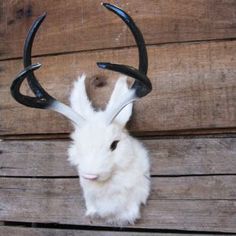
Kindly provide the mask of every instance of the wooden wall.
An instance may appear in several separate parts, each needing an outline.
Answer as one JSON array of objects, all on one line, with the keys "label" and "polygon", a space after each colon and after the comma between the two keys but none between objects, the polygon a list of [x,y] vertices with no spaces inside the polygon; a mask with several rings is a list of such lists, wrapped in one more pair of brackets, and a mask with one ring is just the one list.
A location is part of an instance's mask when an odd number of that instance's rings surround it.
[{"label": "wooden wall", "polygon": [[[72,82],[84,71],[87,75],[87,89],[94,106],[104,106],[108,100],[118,74],[100,70],[96,66],[96,61],[108,61],[137,66],[137,48],[130,32],[120,19],[100,6],[101,1],[95,0],[40,1],[36,0],[1,0],[0,5],[0,139],[0,221],[0,235],[125,235],[129,236],[155,234],[163,236],[184,235],[236,233],[236,0],[129,0],[125,1],[113,0],[108,2],[116,4],[132,15],[144,35],[147,44],[149,59],[149,75],[153,85],[152,93],[135,104],[134,114],[128,128],[134,136],[138,136],[150,150],[152,165],[152,191],[147,206],[143,208],[142,217],[134,226],[129,226],[121,230],[99,222],[92,222],[84,217],[84,204],[75,170],[68,165],[66,151],[69,144],[69,134],[72,130],[70,123],[60,115],[49,111],[31,109],[16,103],[10,95],[9,88],[13,79],[22,68],[22,50],[27,31],[35,18],[46,11],[48,15],[36,38],[33,50],[33,61],[42,63],[43,67],[37,73],[38,78],[49,93],[67,104]],[[29,88],[25,87],[23,92],[30,94]]]}]

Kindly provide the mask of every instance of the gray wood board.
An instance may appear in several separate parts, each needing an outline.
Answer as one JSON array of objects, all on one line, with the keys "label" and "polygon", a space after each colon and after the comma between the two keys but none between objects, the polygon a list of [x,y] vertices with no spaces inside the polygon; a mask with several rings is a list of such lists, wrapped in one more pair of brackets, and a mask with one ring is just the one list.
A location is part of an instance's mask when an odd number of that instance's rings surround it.
[{"label": "gray wood board", "polygon": [[[154,87],[150,94],[136,102],[134,106],[134,112],[129,126],[129,130],[142,133],[159,132],[168,132],[188,130],[197,131],[207,129],[234,129],[236,125],[236,62],[235,58],[236,52],[236,40],[230,41],[172,44],[153,46],[148,47],[149,61],[149,69],[148,74]],[[71,88],[75,79],[83,73],[87,73],[87,91],[95,107],[103,108],[108,100],[119,75],[115,73],[111,73],[97,68],[95,61],[106,61],[136,66],[138,62],[137,50],[133,48],[127,49],[107,50],[77,53],[62,55],[47,56],[36,58],[32,61],[42,63],[43,67],[36,72],[39,80],[42,85],[48,92],[59,100],[67,103]],[[0,61],[0,135],[45,134],[69,133],[73,130],[69,121],[62,116],[52,111],[48,111],[26,107],[16,102],[10,95],[10,86],[14,78],[22,69],[22,60],[16,60]],[[27,95],[31,94],[30,89],[24,86],[21,91]]]},{"label": "gray wood board", "polygon": [[[207,177],[166,178],[152,178],[152,191],[148,202],[146,206],[142,208],[142,218],[133,226],[127,226],[138,228],[191,230],[206,231],[229,232],[236,232],[236,202],[235,198],[236,190],[235,184],[236,180],[236,176],[211,176]],[[3,221],[35,222],[68,224],[98,226],[109,226],[100,221],[93,221],[85,217],[84,203],[78,179],[34,179],[0,178],[0,210],[0,220]]]},{"label": "gray wood board", "polygon": [[[33,51],[34,55],[41,55],[70,52],[84,50],[122,47],[135,45],[134,39],[127,26],[116,16],[105,9],[100,5],[101,1],[87,0],[70,0],[65,4],[65,0],[56,0],[57,4],[52,0],[43,1],[25,0],[19,1],[0,1],[0,10],[2,19],[0,23],[0,59],[3,59],[22,56],[22,48],[28,30],[33,21],[44,12],[47,11],[47,17],[40,29],[37,36]],[[132,16],[144,35],[147,44],[152,44],[201,40],[217,39],[236,38],[235,22],[235,11],[236,5],[235,1],[229,0],[224,1],[206,0],[180,0],[151,0],[145,2],[145,8],[142,0],[136,0],[120,1],[113,0],[108,1],[117,5],[125,10]]]},{"label": "gray wood board", "polygon": [[[168,139],[161,138],[155,139],[141,140],[150,152],[151,168],[152,175],[196,175],[201,174],[205,175],[212,174],[236,174],[236,138],[182,138],[176,139],[172,138]],[[75,168],[71,166],[67,160],[67,150],[69,146],[69,141],[42,140],[34,141],[26,140],[28,141],[4,141],[0,142],[0,176],[76,176],[77,174]]]}]

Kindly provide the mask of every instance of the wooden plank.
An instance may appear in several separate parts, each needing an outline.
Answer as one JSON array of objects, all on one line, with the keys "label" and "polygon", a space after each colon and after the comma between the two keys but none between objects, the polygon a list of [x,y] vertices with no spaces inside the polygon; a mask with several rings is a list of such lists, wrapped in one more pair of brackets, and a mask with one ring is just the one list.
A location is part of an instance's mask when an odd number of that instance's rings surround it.
[{"label": "wooden plank", "polygon": [[[236,126],[236,62],[235,58],[236,52],[236,41],[225,41],[223,42],[215,42],[192,44],[179,44],[149,47],[150,71],[149,75],[153,84],[153,90],[151,94],[136,103],[133,117],[129,128],[138,132],[152,132],[178,130],[220,128],[232,128]],[[94,64],[100,60],[110,61],[132,65],[136,64],[136,49],[121,50],[110,50],[95,52],[78,53],[65,55],[36,58],[45,66],[37,73],[42,84],[49,92],[60,100],[66,101],[73,81],[79,73],[88,72],[88,91],[95,106],[104,106],[111,92],[112,87],[118,75],[99,71]],[[72,130],[70,123],[59,115],[49,111],[30,109],[15,102],[10,96],[9,89],[12,80],[20,69],[22,61],[17,60],[1,62],[0,81],[0,107],[1,111],[0,122],[0,135],[13,134],[54,133],[67,133]]]},{"label": "wooden plank", "polygon": [[[150,152],[152,166],[151,171],[152,175],[196,175],[229,174],[236,174],[236,138],[194,138],[192,139],[167,139],[145,140],[140,140],[143,142]],[[67,149],[69,145],[69,141],[56,141],[50,140],[42,141],[31,141],[6,141],[0,142],[0,176],[77,176],[76,170],[70,166],[67,160]]]},{"label": "wooden plank", "polygon": [[[27,32],[34,19],[47,10],[48,16],[39,33],[34,48],[34,54],[48,54],[96,49],[121,47],[134,45],[134,41],[127,27],[115,16],[101,7],[99,1],[89,0],[85,1],[81,0],[70,0],[66,2],[62,0],[54,1],[53,0],[43,1],[23,0],[9,1],[3,0],[0,4],[1,19],[0,24],[0,58],[3,59],[22,56],[23,43]],[[235,15],[236,4],[234,0],[219,1],[211,0],[201,0],[197,1],[191,0],[172,0],[148,1],[143,8],[143,1],[131,0],[117,3],[117,1],[113,0],[109,2],[117,4],[131,15],[142,31],[145,37],[147,44],[153,44],[171,42],[178,42],[200,40],[236,38],[236,32],[235,26],[236,22]]]},{"label": "wooden plank", "polygon": [[[16,227],[0,226],[0,235],[9,236],[15,235],[20,236],[36,236],[34,235],[41,236],[93,236],[144,236],[175,236],[196,236],[200,234],[195,234],[193,233],[189,234],[183,233],[185,234],[171,233],[158,233],[150,232],[152,233],[147,232],[141,233],[143,232],[126,232],[122,230],[121,232],[112,231],[90,230],[76,230],[60,229],[30,228]],[[216,234],[202,234],[200,235],[207,236],[212,236]]]},{"label": "wooden plank", "polygon": [[[168,183],[162,184],[162,178],[152,178],[152,193],[146,207],[142,208],[142,219],[138,221],[134,226],[127,226],[138,228],[148,228],[188,230],[230,232],[236,232],[236,200],[226,200],[231,198],[231,194],[235,195],[236,191],[235,184],[236,176],[218,176],[214,177],[190,178],[198,181],[198,187],[194,187],[194,182],[188,182],[184,177],[182,182],[177,187],[175,182],[177,178],[170,178]],[[65,224],[109,226],[100,221],[92,221],[84,216],[84,203],[82,197],[78,179],[31,179],[1,178],[0,181],[1,190],[0,195],[1,202],[0,203],[0,220],[5,221],[55,223]],[[168,184],[173,187],[170,193],[168,190]],[[210,196],[211,200],[203,200]],[[218,196],[214,194],[215,191],[220,195]],[[160,190],[162,193],[162,198],[159,194]],[[216,185],[218,189],[215,189]]]},{"label": "wooden plank", "polygon": [[[236,176],[229,175],[227,176],[197,176],[191,177],[192,176],[182,177],[152,177],[151,182],[152,188],[149,200],[206,200],[236,200]],[[22,193],[25,198],[33,198],[37,196],[40,198],[44,198],[52,196],[54,198],[58,193],[58,197],[66,197],[71,196],[71,199],[79,198],[83,202],[81,190],[79,186],[79,178],[73,178],[68,179],[64,178],[49,179],[45,178],[43,179],[25,178],[7,178],[1,177],[0,180],[1,191],[3,195],[0,195],[4,198],[5,195],[14,197]]]}]

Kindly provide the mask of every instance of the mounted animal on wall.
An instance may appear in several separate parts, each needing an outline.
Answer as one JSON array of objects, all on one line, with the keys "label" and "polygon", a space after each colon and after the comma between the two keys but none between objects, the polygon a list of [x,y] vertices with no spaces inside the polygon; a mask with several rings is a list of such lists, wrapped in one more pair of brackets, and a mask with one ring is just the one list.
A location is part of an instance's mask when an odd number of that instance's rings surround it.
[{"label": "mounted animal on wall", "polygon": [[[71,136],[72,142],[68,151],[70,163],[77,168],[86,206],[86,215],[92,218],[102,218],[105,222],[117,225],[125,225],[129,223],[134,223],[136,219],[140,218],[140,209],[141,205],[146,203],[150,190],[150,168],[148,152],[142,144],[137,140],[130,136],[125,127],[131,116],[134,101],[148,94],[152,89],[151,83],[147,76],[148,64],[148,58],[144,40],[142,34],[130,16],[126,12],[111,4],[105,3],[102,5],[117,15],[127,24],[133,34],[139,50],[139,69],[130,66],[115,64],[104,62],[97,62],[98,68],[111,70],[123,74],[117,81],[109,102],[104,110],[96,111],[91,104],[86,92],[85,82],[86,78],[84,74],[76,81],[70,95],[70,99],[71,107],[60,102],[47,93],[42,87],[34,74],[34,70],[36,70],[42,65],[38,64],[32,64],[31,59],[31,52],[34,39],[36,33],[46,16],[46,13],[39,17],[33,24],[26,39],[25,43],[23,59],[24,63],[24,69],[16,78],[13,82],[11,88],[12,96],[20,103],[26,106],[36,108],[53,110],[62,114],[71,120],[74,126],[74,131]],[[23,95],[20,91],[21,84],[26,78],[30,87],[35,95],[35,97]],[[127,82],[127,76],[136,79],[130,88]]]}]

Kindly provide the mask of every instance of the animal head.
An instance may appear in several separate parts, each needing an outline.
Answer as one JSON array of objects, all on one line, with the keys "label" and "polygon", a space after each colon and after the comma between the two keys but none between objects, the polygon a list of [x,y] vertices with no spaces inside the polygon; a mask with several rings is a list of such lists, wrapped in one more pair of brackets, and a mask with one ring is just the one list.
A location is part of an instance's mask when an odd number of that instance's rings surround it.
[{"label": "animal head", "polygon": [[87,97],[85,85],[85,74],[79,80],[75,82],[70,98],[72,109],[83,116],[86,120],[82,126],[75,125],[75,132],[72,134],[73,144],[69,150],[69,160],[73,165],[77,166],[80,176],[86,179],[101,181],[104,181],[111,177],[113,172],[117,170],[122,164],[123,168],[127,164],[123,157],[129,149],[129,141],[125,126],[129,119],[132,113],[132,108],[133,104],[129,103],[111,122],[110,113],[114,106],[121,98],[123,93],[127,93],[128,89],[126,77],[121,77],[117,82],[107,106],[105,110],[95,111]]},{"label": "animal head", "polygon": [[[85,79],[84,74],[75,84],[71,96],[71,107],[60,102],[46,92],[36,78],[34,71],[40,67],[40,64],[32,64],[31,59],[31,54],[34,38],[38,29],[45,18],[46,13],[39,17],[33,24],[29,32],[25,42],[23,58],[24,65],[24,69],[16,78],[13,82],[11,88],[12,96],[20,103],[26,106],[42,109],[50,109],[62,114],[71,120],[75,126],[75,131],[72,136],[75,143],[74,148],[70,149],[71,155],[75,154],[81,158],[72,158],[71,162],[79,166],[80,171],[85,178],[92,179],[105,179],[109,177],[115,166],[119,164],[119,160],[122,156],[122,150],[127,150],[128,146],[127,139],[128,135],[124,128],[132,113],[132,102],[146,95],[151,91],[152,87],[151,83],[147,76],[148,62],[147,53],[144,40],[142,34],[130,16],[125,12],[112,4],[104,3],[103,5],[122,19],[130,29],[134,37],[138,47],[139,55],[139,69],[130,66],[115,64],[104,62],[97,62],[98,68],[111,70],[125,75],[134,78],[134,84],[129,88],[124,77],[120,78],[117,82],[109,102],[105,110],[97,112],[94,110],[87,96],[84,83]],[[26,78],[30,87],[35,95],[35,97],[23,95],[20,91],[21,84]]]}]

